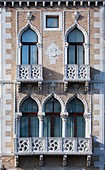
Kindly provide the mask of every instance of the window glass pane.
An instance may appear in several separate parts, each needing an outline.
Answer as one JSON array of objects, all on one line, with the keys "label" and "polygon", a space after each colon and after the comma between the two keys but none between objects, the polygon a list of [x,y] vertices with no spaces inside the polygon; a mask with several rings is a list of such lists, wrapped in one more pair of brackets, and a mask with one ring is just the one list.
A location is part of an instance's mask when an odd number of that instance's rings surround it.
[{"label": "window glass pane", "polygon": [[46,21],[46,27],[49,28],[58,28],[59,26],[59,17],[57,16],[52,17],[54,16],[47,16]]},{"label": "window glass pane", "polygon": [[83,53],[83,46],[81,45],[77,45],[77,63],[80,64],[84,64]]},{"label": "window glass pane", "polygon": [[36,116],[31,116],[30,119],[30,137],[38,137],[39,136],[38,133],[39,135],[39,130],[38,117]]},{"label": "window glass pane", "polygon": [[61,137],[61,127],[62,123],[61,122],[61,118],[60,117],[55,115],[54,120],[54,137]]},{"label": "window glass pane", "polygon": [[37,39],[37,35],[33,30],[29,29],[25,31],[22,35],[22,42],[37,42],[38,40]]},{"label": "window glass pane", "polygon": [[37,46],[35,45],[31,45],[30,48],[30,64],[37,64]]},{"label": "window glass pane", "polygon": [[77,137],[85,137],[85,120],[83,116],[77,116]]},{"label": "window glass pane", "polygon": [[61,106],[59,102],[53,97],[47,101],[45,105],[45,111],[46,113],[51,112],[52,113],[57,112],[61,112]]},{"label": "window glass pane", "polygon": [[44,119],[44,137],[50,137],[51,135],[50,130],[51,132],[50,126],[51,128],[50,122],[51,124],[50,116],[46,116]]},{"label": "window glass pane", "polygon": [[61,110],[61,106],[59,102],[55,99],[54,100],[54,113],[59,112],[60,114]]},{"label": "window glass pane", "polygon": [[27,45],[22,45],[22,60],[21,64],[29,64],[29,46]]},{"label": "window glass pane", "polygon": [[69,113],[72,112],[70,113],[74,112],[72,113],[82,112],[83,114],[84,110],[84,106],[83,103],[78,99],[76,98],[72,100],[67,104],[67,110]]},{"label": "window glass pane", "polygon": [[23,102],[21,109],[22,112],[38,112],[38,108],[37,104],[33,99],[29,98]]},{"label": "window glass pane", "polygon": [[73,45],[69,45],[68,48],[68,64],[76,64],[75,61],[75,46]]},{"label": "window glass pane", "polygon": [[66,128],[67,132],[67,137],[74,137],[74,116],[70,115],[69,114],[67,121],[67,130]]},{"label": "window glass pane", "polygon": [[80,42],[84,42],[84,36],[82,32],[76,28],[74,29],[70,32],[68,36],[68,40],[66,41],[71,42],[78,42],[76,43]]},{"label": "window glass pane", "polygon": [[22,118],[21,116],[20,123],[20,137],[28,137],[28,117],[27,116],[23,116]]}]

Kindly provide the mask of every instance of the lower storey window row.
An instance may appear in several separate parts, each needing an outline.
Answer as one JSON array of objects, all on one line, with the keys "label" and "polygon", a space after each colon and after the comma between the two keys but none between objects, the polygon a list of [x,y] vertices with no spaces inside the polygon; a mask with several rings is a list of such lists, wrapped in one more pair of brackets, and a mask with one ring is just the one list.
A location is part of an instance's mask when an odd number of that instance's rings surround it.
[{"label": "lower storey window row", "polygon": [[[62,121],[63,121],[61,117],[60,118],[60,113],[46,113],[46,115],[43,119],[43,137],[61,137],[62,135]],[[82,113],[72,113],[67,117],[66,124],[66,136],[69,137],[85,137],[85,120]],[[23,114],[20,120],[20,137],[38,137],[39,135],[39,120],[37,116],[38,115],[27,113],[23,113]]]}]

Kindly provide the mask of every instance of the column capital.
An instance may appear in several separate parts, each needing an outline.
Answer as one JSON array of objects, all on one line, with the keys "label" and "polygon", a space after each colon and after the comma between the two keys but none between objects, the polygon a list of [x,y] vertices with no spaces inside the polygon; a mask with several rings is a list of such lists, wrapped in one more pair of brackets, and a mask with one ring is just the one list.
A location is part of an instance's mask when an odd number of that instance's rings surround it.
[{"label": "column capital", "polygon": [[68,112],[61,112],[60,116],[62,117],[60,118],[67,118],[68,116]]},{"label": "column capital", "polygon": [[68,47],[69,43],[68,45],[68,42],[65,42],[65,47]]},{"label": "column capital", "polygon": [[38,112],[38,117],[43,116],[45,116],[45,112]]},{"label": "column capital", "polygon": [[15,118],[20,118],[22,116],[22,112],[16,112],[15,114]]},{"label": "column capital", "polygon": [[84,113],[84,118],[87,119],[91,119],[91,113]]},{"label": "column capital", "polygon": [[38,114],[38,118],[41,119],[43,119],[44,115],[45,117],[45,112],[39,112]]},{"label": "column capital", "polygon": [[37,43],[37,47],[40,48],[42,48],[42,44],[41,43]]},{"label": "column capital", "polygon": [[20,48],[22,47],[22,43],[20,41],[18,44],[19,49]]}]

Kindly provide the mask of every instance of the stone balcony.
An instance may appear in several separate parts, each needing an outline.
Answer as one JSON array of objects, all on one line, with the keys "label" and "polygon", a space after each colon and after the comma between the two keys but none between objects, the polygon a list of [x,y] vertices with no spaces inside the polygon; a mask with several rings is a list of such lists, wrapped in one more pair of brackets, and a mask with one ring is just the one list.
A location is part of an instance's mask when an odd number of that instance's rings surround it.
[{"label": "stone balcony", "polygon": [[37,137],[33,138],[16,138],[15,141],[15,155],[37,155],[44,154],[48,155],[49,154],[53,154],[55,155],[60,154],[65,155],[63,154],[74,155],[91,155],[92,153],[92,138],[76,138],[64,137],[66,138],[58,137],[49,137],[43,138],[45,137],[40,138],[36,138]]},{"label": "stone balcony", "polygon": [[42,65],[18,65],[17,68],[17,81],[22,82],[36,82],[43,81],[42,72]]},{"label": "stone balcony", "polygon": [[71,82],[89,82],[90,80],[90,65],[81,65],[71,64],[67,64],[69,65],[65,65],[65,66],[64,81]]}]

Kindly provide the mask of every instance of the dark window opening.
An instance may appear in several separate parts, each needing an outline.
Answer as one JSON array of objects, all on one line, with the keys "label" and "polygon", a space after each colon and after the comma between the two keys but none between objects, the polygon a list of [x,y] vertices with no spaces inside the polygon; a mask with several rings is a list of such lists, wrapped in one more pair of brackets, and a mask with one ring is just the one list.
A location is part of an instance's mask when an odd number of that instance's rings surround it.
[{"label": "dark window opening", "polygon": [[59,28],[59,16],[46,16],[46,28]]},{"label": "dark window opening", "polygon": [[67,62],[69,64],[84,64],[84,45],[83,47],[84,41],[84,37],[83,33],[78,29],[76,28],[70,32],[67,38],[67,41],[69,45],[68,48],[68,53],[67,51],[68,55]]},{"label": "dark window opening", "polygon": [[29,29],[25,31],[22,35],[21,40],[22,44],[21,57],[21,64],[37,64],[38,62],[38,54],[37,45],[38,39],[37,35],[34,31],[29,28]]}]

